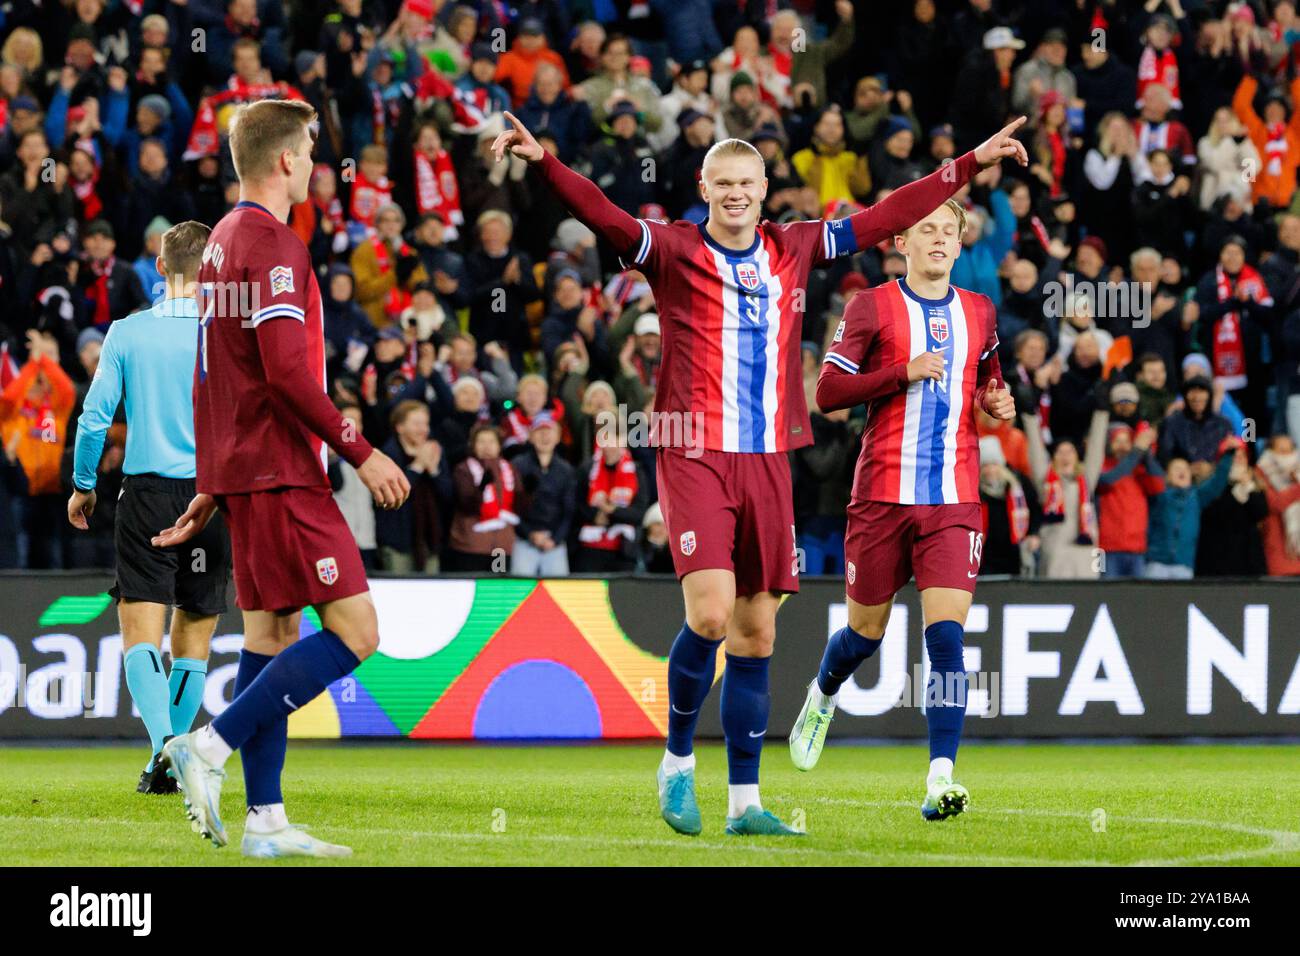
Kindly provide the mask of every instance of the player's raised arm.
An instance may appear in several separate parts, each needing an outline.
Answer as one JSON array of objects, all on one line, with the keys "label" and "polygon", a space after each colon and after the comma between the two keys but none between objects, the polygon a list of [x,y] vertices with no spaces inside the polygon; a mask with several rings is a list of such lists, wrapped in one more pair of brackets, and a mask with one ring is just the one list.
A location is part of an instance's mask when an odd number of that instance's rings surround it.
[{"label": "player's raised arm", "polygon": [[[929,214],[968,182],[979,170],[1013,157],[1023,166],[1028,166],[1027,150],[1013,134],[1027,119],[1022,116],[1010,123],[975,149],[966,153],[927,176],[899,188],[878,203],[849,217],[854,239],[854,249],[832,249],[832,254],[865,249],[904,230]],[[833,232],[836,224],[830,224]]]},{"label": "player's raised arm", "polygon": [[493,143],[493,152],[498,163],[503,160],[507,151],[537,166],[542,177],[573,216],[607,241],[620,255],[633,253],[640,247],[643,239],[643,228],[637,220],[610,201],[594,183],[568,168],[554,156],[546,152],[522,123],[507,110],[503,115],[513,128],[503,131]]}]

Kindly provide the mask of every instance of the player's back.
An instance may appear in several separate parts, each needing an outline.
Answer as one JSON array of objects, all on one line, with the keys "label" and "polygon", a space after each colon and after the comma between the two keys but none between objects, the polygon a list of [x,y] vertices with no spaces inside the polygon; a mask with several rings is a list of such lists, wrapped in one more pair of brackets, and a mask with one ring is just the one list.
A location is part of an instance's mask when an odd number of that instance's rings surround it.
[{"label": "player's back", "polygon": [[325,382],[322,303],[307,250],[299,238],[261,206],[242,202],[216,225],[205,248],[199,275],[200,325],[194,396],[198,491],[216,494],[235,494],[279,487],[316,485],[325,482],[323,443],[286,411],[264,369],[258,327],[265,322],[303,322],[306,331],[302,360],[323,390]]},{"label": "player's back", "polygon": [[[653,290],[662,334],[662,361],[655,405],[656,412],[686,415],[699,422],[692,436],[700,448],[732,452],[783,452],[809,444],[812,438],[803,391],[800,346],[809,270],[819,258],[828,258],[827,223],[759,224],[753,245],[744,251],[724,247],[709,236],[703,224],[641,220],[644,240],[629,264],[644,271]],[[666,427],[661,421],[660,441]]]},{"label": "player's back", "polygon": [[988,297],[950,286],[947,297],[931,300],[917,295],[902,278],[858,293],[849,303],[826,360],[850,373],[866,373],[908,362],[927,351],[942,355],[945,365],[943,381],[921,380],[870,403],[854,485],[854,498],[908,504],[950,504],[978,502],[978,446],[974,405],[979,363],[997,345],[995,312]]}]

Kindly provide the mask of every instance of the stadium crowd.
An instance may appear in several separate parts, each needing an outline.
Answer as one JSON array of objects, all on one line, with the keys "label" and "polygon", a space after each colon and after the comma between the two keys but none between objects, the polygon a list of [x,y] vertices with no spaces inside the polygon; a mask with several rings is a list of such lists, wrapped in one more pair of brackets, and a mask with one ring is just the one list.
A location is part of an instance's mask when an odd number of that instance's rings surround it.
[{"label": "stadium crowd", "polygon": [[[991,296],[998,309],[1001,358],[1023,416],[1016,423],[979,420],[985,573],[1061,578],[1300,574],[1300,196],[1300,22],[1294,2],[1164,0],[834,0],[363,0],[11,0],[0,17],[0,568],[112,567],[113,504],[121,478],[125,426],[116,426],[99,464],[99,505],[88,532],[73,532],[66,518],[76,420],[108,327],[163,294],[154,259],[162,232],[183,219],[215,224],[238,196],[224,133],[234,107],[262,97],[306,98],[322,119],[310,196],[289,221],[313,253],[323,300],[329,394],[367,437],[405,467],[414,491],[400,511],[376,511],[351,466],[333,460],[328,475],[369,566],[390,571],[672,572],[650,447],[600,423],[601,412],[651,408],[660,353],[659,325],[648,284],[563,209],[519,158],[495,165],[488,150],[509,108],[554,152],[635,217],[702,219],[696,176],[708,146],[726,136],[752,141],[768,164],[767,219],[843,217],[977,144],[1012,115],[1025,114],[1031,167],[990,168],[962,193],[969,222],[953,284]],[[904,274],[904,259],[888,243],[813,274],[801,332],[815,444],[790,455],[805,573],[840,573],[846,508],[864,412],[818,414],[812,401],[823,350],[850,295]]]}]

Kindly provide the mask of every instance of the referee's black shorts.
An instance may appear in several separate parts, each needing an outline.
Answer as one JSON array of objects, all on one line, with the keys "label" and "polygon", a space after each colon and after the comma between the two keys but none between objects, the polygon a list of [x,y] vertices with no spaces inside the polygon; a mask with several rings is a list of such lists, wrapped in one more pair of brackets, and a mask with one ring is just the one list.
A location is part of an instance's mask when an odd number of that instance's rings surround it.
[{"label": "referee's black shorts", "polygon": [[116,511],[115,540],[117,559],[116,583],[109,592],[115,600],[137,600],[174,606],[199,616],[217,615],[226,610],[230,575],[230,542],[221,513],[215,514],[207,527],[192,539],[174,548],[155,548],[150,542],[152,537],[174,524],[196,494],[196,480],[167,478],[154,474],[125,475]]}]

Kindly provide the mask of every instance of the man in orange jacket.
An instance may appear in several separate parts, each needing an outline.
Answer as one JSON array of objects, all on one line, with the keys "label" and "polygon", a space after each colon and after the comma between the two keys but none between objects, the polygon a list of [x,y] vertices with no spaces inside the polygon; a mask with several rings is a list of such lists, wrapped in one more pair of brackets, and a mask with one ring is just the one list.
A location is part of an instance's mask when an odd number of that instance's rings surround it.
[{"label": "man in orange jacket", "polygon": [[69,420],[75,401],[75,387],[59,364],[59,348],[54,336],[33,330],[28,333],[29,358],[17,376],[0,393],[0,445],[7,447],[16,438],[18,459],[27,477],[29,496],[24,500],[23,526],[29,546],[27,568],[61,567],[64,510],[61,465]]},{"label": "man in orange jacket", "polygon": [[[1233,98],[1233,110],[1244,125],[1260,157],[1260,167],[1256,172],[1252,187],[1252,197],[1255,201],[1266,199],[1277,209],[1284,209],[1289,205],[1296,186],[1296,169],[1300,161],[1300,118],[1292,111],[1289,117],[1286,100],[1277,91],[1267,96],[1262,119],[1252,105],[1259,86],[1256,78],[1248,73],[1242,79]],[[1293,99],[1300,93],[1300,75],[1290,84]]]},{"label": "man in orange jacket", "polygon": [[522,21],[518,35],[510,50],[500,56],[495,77],[496,81],[510,92],[516,110],[528,99],[537,67],[542,62],[552,63],[561,73],[565,90],[571,85],[563,57],[549,47],[541,21],[535,18],[527,18]]}]

